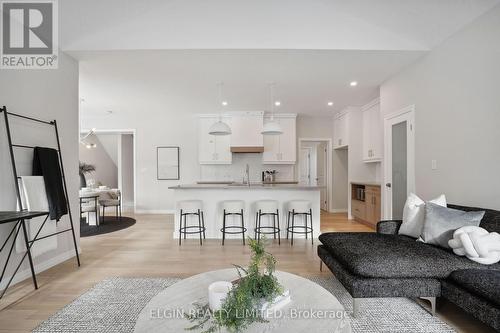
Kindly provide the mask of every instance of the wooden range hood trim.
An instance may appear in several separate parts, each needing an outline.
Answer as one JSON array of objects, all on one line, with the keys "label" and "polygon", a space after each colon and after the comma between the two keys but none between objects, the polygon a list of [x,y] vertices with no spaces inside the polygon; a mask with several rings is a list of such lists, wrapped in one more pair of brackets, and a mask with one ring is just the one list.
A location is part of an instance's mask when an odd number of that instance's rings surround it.
[{"label": "wooden range hood trim", "polygon": [[264,151],[264,147],[262,146],[243,146],[237,147],[239,146],[234,146],[230,149],[232,153],[263,153]]}]

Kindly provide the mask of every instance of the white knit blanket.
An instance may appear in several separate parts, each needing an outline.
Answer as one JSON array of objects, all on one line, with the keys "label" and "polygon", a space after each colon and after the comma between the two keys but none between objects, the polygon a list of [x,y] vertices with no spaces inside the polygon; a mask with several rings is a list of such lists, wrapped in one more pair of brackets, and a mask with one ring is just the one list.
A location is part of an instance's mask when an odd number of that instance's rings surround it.
[{"label": "white knit blanket", "polygon": [[458,229],[454,232],[452,239],[448,241],[448,245],[452,248],[454,253],[461,256],[465,256],[469,259],[482,264],[488,265],[496,263],[500,261],[500,234],[493,232],[489,232],[481,227],[471,226],[466,226]]}]

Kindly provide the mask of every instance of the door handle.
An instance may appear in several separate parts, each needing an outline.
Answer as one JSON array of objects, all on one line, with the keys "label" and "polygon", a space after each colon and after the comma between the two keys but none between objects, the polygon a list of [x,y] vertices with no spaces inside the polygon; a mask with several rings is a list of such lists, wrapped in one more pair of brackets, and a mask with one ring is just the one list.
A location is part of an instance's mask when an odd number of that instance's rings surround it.
[{"label": "door handle", "polygon": [[389,188],[391,188],[392,184],[391,186],[391,183],[386,183],[386,185],[385,186]]}]

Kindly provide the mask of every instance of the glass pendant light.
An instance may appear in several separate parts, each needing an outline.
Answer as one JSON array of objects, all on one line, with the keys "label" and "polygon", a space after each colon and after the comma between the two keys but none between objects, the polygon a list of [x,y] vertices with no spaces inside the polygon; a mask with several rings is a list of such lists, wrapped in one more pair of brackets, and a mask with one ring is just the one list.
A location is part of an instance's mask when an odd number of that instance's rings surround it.
[{"label": "glass pendant light", "polygon": [[211,135],[220,136],[229,135],[232,133],[229,125],[222,121],[222,108],[228,105],[227,101],[223,100],[222,96],[223,82],[218,83],[219,91],[219,101],[221,109],[220,113],[219,114],[219,120],[212,125],[209,129],[209,134]]},{"label": "glass pendant light", "polygon": [[280,124],[274,121],[274,108],[275,104],[274,97],[274,88],[275,84],[271,82],[270,87],[271,111],[271,117],[270,121],[266,122],[263,127],[261,134],[266,135],[281,135],[283,132],[281,128]]}]

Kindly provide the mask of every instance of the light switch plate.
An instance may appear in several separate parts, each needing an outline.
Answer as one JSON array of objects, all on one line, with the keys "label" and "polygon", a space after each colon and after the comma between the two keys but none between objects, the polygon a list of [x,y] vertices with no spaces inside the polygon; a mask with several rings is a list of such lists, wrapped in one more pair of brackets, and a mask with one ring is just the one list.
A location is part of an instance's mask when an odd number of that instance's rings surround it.
[{"label": "light switch plate", "polygon": [[433,170],[437,170],[437,160],[431,160],[431,169]]}]

